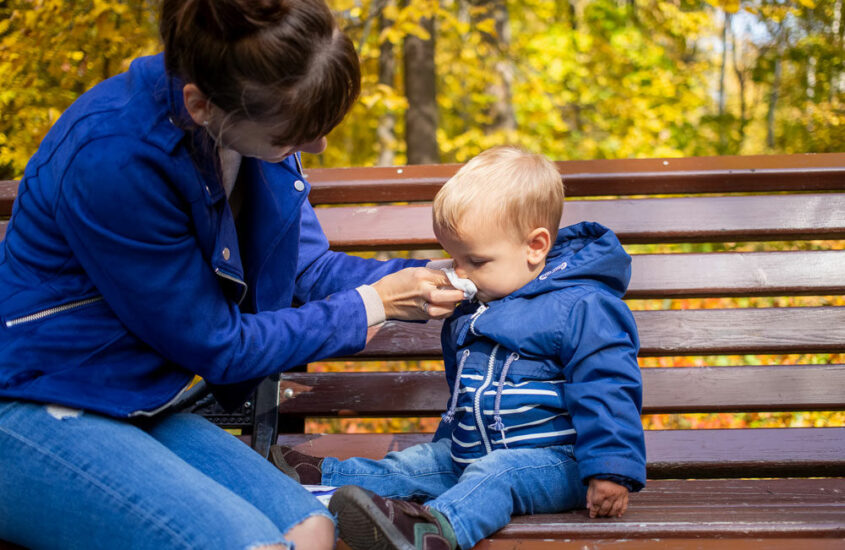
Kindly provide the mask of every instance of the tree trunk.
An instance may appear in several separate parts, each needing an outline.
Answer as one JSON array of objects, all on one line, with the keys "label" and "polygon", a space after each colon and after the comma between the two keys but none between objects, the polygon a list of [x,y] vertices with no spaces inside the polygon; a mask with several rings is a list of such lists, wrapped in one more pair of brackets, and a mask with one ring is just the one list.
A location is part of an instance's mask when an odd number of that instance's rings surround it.
[{"label": "tree trunk", "polygon": [[408,106],[405,116],[405,127],[408,164],[422,164],[439,163],[440,159],[436,135],[437,125],[437,109],[435,80],[436,76],[434,58],[435,47],[433,18],[424,18],[419,23],[429,34],[430,38],[426,41],[410,34],[405,37],[403,46],[404,58],[404,83]]},{"label": "tree trunk", "polygon": [[719,83],[718,109],[719,147],[719,154],[725,154],[727,147],[727,129],[725,113],[726,109],[726,87],[725,80],[728,55],[728,31],[730,24],[731,15],[727,12],[723,10],[724,19],[722,33],[722,50]]},{"label": "tree trunk", "polygon": [[[376,132],[379,148],[377,166],[390,166],[394,164],[395,157],[396,137],[395,131],[396,117],[395,113],[388,111],[379,118]],[[393,88],[395,87],[395,69],[396,62],[394,44],[386,39],[380,46],[378,62],[378,83]],[[380,31],[390,26],[393,21],[386,20],[383,16],[384,9],[391,0],[378,0],[376,4],[379,13],[378,22]]]},{"label": "tree trunk", "polygon": [[767,144],[770,149],[774,149],[775,145],[775,114],[778,98],[779,89],[782,67],[780,52],[778,51],[774,69],[774,75],[768,108],[767,119]]},{"label": "tree trunk", "polygon": [[745,138],[745,130],[747,123],[747,107],[745,94],[746,78],[746,73],[743,67],[739,66],[739,46],[735,30],[731,28],[732,52],[732,59],[735,75],[737,79],[739,87],[738,93],[740,102],[739,139],[736,150],[740,150]]},{"label": "tree trunk", "polygon": [[[510,51],[511,36],[510,21],[506,0],[470,0],[473,7],[473,22],[479,22],[483,20],[493,18],[495,26],[496,34],[483,33],[482,37],[489,47],[495,54],[494,73],[496,78],[489,86],[487,91],[494,99],[489,109],[488,116],[490,123],[486,125],[486,131],[493,132],[500,130],[511,131],[516,130],[516,120],[513,106],[512,89],[515,70]],[[480,8],[488,8],[482,12]]]}]

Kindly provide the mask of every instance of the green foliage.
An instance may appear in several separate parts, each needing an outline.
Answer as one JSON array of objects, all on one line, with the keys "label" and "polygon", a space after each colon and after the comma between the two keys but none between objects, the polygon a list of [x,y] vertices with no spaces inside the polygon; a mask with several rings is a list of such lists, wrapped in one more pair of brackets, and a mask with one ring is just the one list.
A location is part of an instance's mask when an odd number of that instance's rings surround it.
[{"label": "green foliage", "polygon": [[26,163],[50,127],[66,107],[91,86],[126,69],[130,60],[138,55],[156,51],[154,0],[9,0],[0,6],[0,139],[0,179],[20,176]]},{"label": "green foliage", "polygon": [[[362,99],[332,136],[332,147],[307,163],[328,166],[369,165],[376,163],[380,146],[375,132],[385,116],[395,119],[395,137],[387,145],[395,150],[394,163],[405,163],[404,114],[407,107],[402,82],[401,45],[407,34],[430,38],[419,22],[422,17],[434,17],[439,115],[438,140],[443,162],[462,162],[488,146],[506,142],[521,144],[558,160],[577,159],[838,151],[845,140],[842,1],[784,0],[567,0],[502,0],[488,2],[453,0],[402,2],[395,0],[329,0],[344,27],[358,45],[364,71]],[[92,84],[126,69],[131,58],[158,50],[155,0],[6,0],[0,7],[0,178],[20,177],[26,162],[58,115]],[[384,43],[391,44],[396,68],[392,84],[378,81],[379,57]],[[721,48],[726,47],[725,112],[718,112]],[[516,127],[496,123],[503,101],[512,109]],[[506,27],[497,24],[494,6],[504,7]],[[721,41],[726,14],[732,16],[727,41]],[[496,94],[505,86],[509,100]]]}]

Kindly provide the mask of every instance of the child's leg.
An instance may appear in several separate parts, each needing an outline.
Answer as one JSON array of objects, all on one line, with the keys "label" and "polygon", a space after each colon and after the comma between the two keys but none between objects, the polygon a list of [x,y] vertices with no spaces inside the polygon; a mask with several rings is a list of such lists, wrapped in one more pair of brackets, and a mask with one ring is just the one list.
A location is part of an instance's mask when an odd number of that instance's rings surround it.
[{"label": "child's leg", "polygon": [[344,460],[328,457],[322,461],[322,484],[335,486],[348,485],[356,485],[372,491],[384,497],[404,499],[416,498],[431,499],[447,490],[457,482],[459,474],[452,461],[450,451],[451,441],[447,438],[436,442],[416,445],[402,451],[388,453],[386,457],[380,460],[361,458],[352,458]]},{"label": "child's leg", "polygon": [[539,513],[553,513],[585,506],[586,488],[582,483],[571,445],[545,448],[498,450],[468,466],[453,487],[425,505],[440,512],[451,522],[460,548],[469,549],[484,537],[493,533],[507,524],[512,516]]}]

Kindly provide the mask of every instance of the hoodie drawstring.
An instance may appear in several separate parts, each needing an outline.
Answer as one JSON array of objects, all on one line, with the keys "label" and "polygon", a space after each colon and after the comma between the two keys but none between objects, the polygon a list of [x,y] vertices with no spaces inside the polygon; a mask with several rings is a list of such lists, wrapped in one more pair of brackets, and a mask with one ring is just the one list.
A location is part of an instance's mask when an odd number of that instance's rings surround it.
[{"label": "hoodie drawstring", "polygon": [[507,373],[512,363],[519,358],[519,353],[512,352],[508,357],[504,364],[500,377],[495,399],[494,412],[494,422],[488,426],[492,430],[501,432],[502,442],[505,448],[508,448],[505,440],[504,425],[500,413],[501,398]]},{"label": "hoodie drawstring", "polygon": [[448,424],[452,422],[455,415],[460,385],[460,380],[465,363],[470,354],[469,349],[465,349],[463,352],[458,366],[449,408],[442,416],[443,421]]}]

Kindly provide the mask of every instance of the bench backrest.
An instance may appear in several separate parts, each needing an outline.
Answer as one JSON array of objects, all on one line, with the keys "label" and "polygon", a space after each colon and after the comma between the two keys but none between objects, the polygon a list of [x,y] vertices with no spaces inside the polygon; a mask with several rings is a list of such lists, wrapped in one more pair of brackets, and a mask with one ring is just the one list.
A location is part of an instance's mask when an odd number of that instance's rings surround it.
[{"label": "bench backrest", "polygon": [[[845,411],[845,242],[845,154],[558,162],[568,190],[563,225],[585,220],[597,221],[613,229],[633,253],[633,276],[627,296],[640,330],[644,383],[644,413],[703,413]],[[333,248],[355,252],[419,250],[424,258],[439,250],[431,228],[430,199],[458,165],[377,168],[313,169],[306,174],[313,185],[311,197]],[[820,431],[810,428],[783,430],[710,430],[690,441],[688,430],[662,434],[648,469],[651,477],[749,475],[843,475],[845,458],[845,429]],[[361,417],[438,416],[444,409],[448,396],[442,373],[413,371],[409,372],[317,372],[283,375],[280,412],[287,415],[321,417]],[[438,359],[440,354],[438,321],[424,325],[388,322],[362,353],[344,360]],[[746,464],[731,450],[752,446],[756,454]],[[693,464],[684,461],[696,451],[707,458]],[[702,243],[692,252],[682,252],[692,247],[665,243]],[[686,448],[672,456],[671,447]]]},{"label": "bench backrest", "polygon": [[[639,327],[644,364],[644,413],[691,413],[845,411],[845,235],[845,153],[834,154],[558,162],[567,190],[563,226],[583,220],[597,221],[613,229],[634,254],[632,279],[627,296]],[[319,218],[334,248],[354,252],[415,251],[425,257],[439,252],[431,227],[430,201],[442,183],[458,169],[457,165],[378,168],[318,169],[306,170]],[[441,373],[410,370],[405,372],[329,372],[289,373],[283,376],[280,413],[297,417],[420,417],[440,415],[449,396]],[[822,431],[805,429],[718,431],[720,454],[749,444],[764,448],[771,437],[772,458],[731,471],[736,475],[769,472],[773,475],[843,474],[845,428]],[[343,361],[439,359],[439,322],[416,324],[388,322],[362,353]],[[692,474],[668,457],[664,463],[649,462],[649,473],[653,478]],[[715,453],[707,466],[696,465],[695,476],[724,475],[726,456]],[[9,214],[15,183],[0,181],[0,218]],[[665,243],[705,243],[692,253]],[[762,241],[790,244],[758,252]],[[681,447],[688,435],[682,430],[671,435]],[[658,357],[682,358],[669,363],[691,366],[663,366]]]}]

